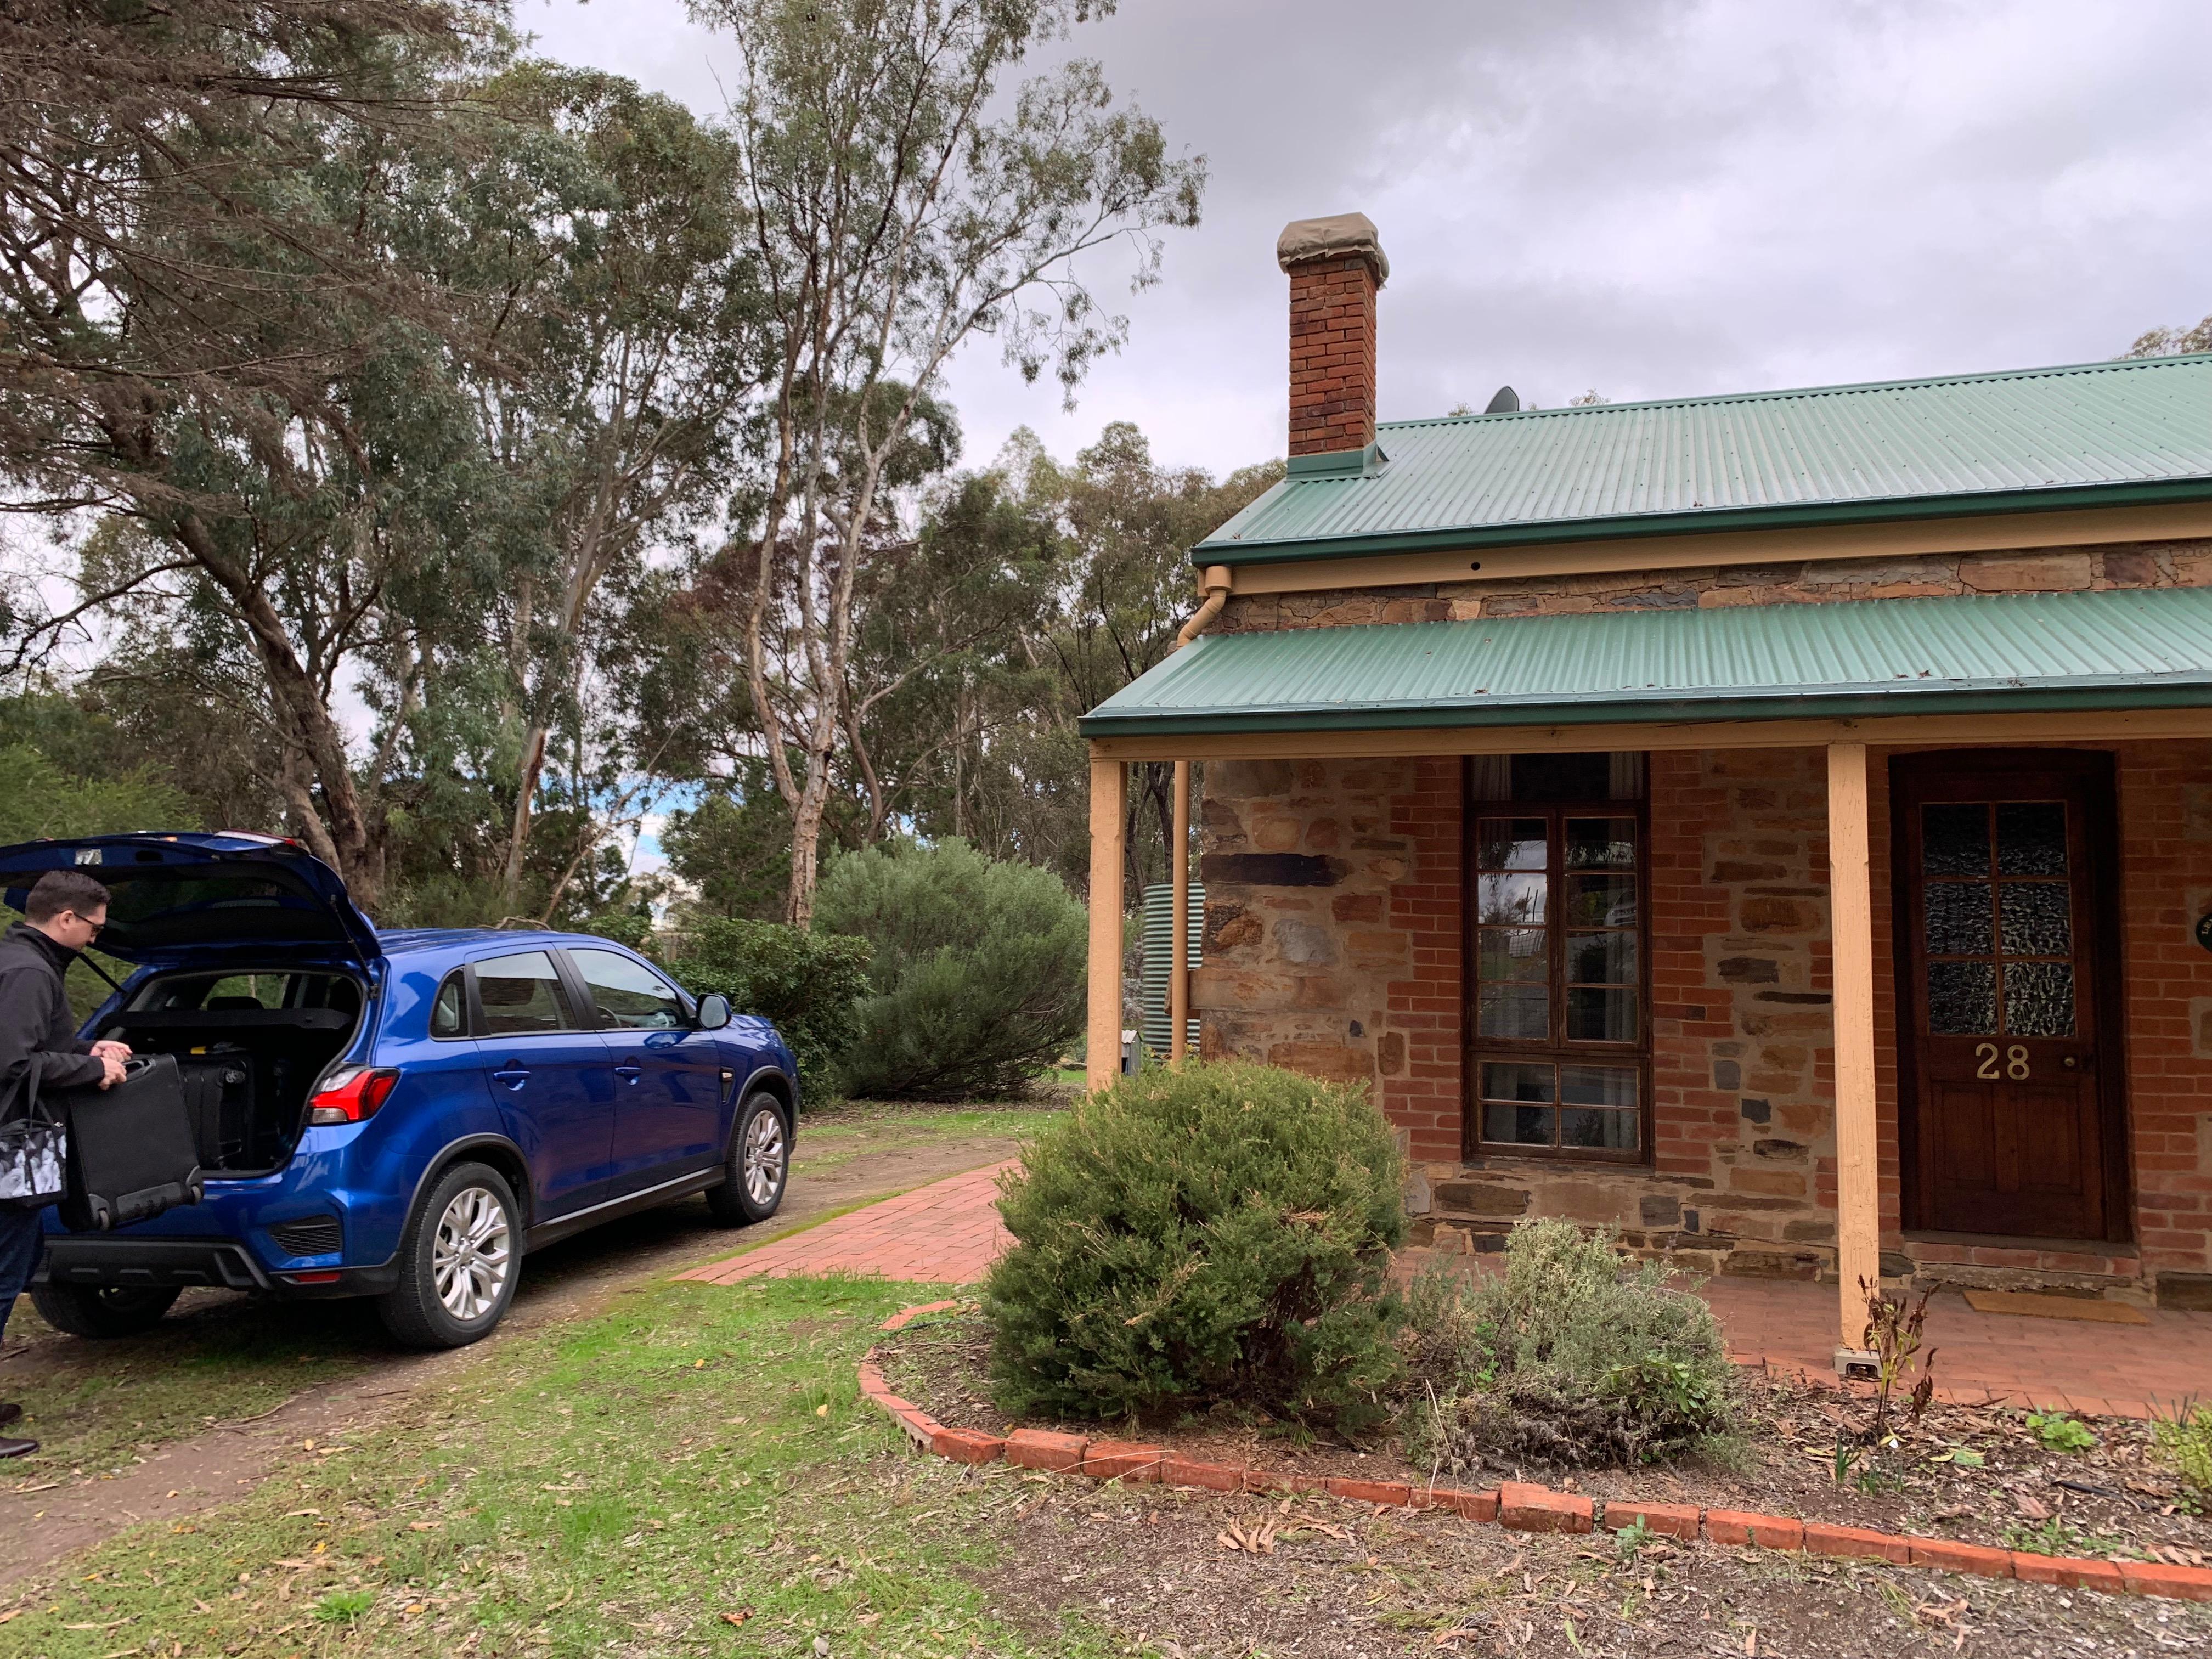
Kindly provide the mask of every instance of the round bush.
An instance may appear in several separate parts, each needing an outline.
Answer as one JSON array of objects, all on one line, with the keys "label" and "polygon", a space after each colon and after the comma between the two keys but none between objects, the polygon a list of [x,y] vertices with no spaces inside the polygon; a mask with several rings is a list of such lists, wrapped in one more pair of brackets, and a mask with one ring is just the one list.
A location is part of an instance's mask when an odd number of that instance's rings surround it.
[{"label": "round bush", "polygon": [[855,1009],[853,1034],[841,1057],[846,1086],[857,1097],[957,1099],[1020,1093],[1059,1054],[1080,1026],[1085,1000],[1087,921],[1085,911],[1054,874],[1035,866],[991,860],[961,839],[951,838],[926,847],[903,842],[848,854],[830,867],[817,892],[816,927],[861,937],[870,944],[869,994]]},{"label": "round bush", "polygon": [[1000,1404],[1012,1413],[1098,1418],[1155,1415],[1228,1402],[1281,1417],[1353,1426],[1382,1414],[1377,1395],[1395,1373],[1397,1304],[1388,1286],[1389,1256],[1406,1232],[1400,1163],[1389,1127],[1364,1092],[1256,1064],[1190,1062],[1179,1070],[1149,1069],[1089,1098],[1024,1150],[1023,1170],[1006,1178],[999,1209],[1016,1244],[994,1265],[983,1297],[994,1334],[992,1369]]},{"label": "round bush", "polygon": [[708,921],[691,935],[667,965],[684,987],[698,996],[717,992],[727,997],[735,1011],[772,1019],[798,1059],[803,1099],[816,1104],[836,1097],[840,1079],[836,1062],[854,1037],[859,1000],[866,993],[867,942],[825,931],[811,933],[781,923],[741,919]]}]

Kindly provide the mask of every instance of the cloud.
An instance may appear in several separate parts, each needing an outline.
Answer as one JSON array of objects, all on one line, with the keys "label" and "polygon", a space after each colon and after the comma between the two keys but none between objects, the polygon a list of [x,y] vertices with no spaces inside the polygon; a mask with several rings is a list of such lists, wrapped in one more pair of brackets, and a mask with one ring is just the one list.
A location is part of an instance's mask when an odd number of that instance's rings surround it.
[{"label": "cloud", "polygon": [[[1170,240],[1164,284],[1122,302],[1134,325],[1129,349],[1097,370],[1071,417],[1050,386],[1025,387],[986,344],[957,362],[950,380],[975,464],[1024,423],[1066,455],[1113,418],[1139,422],[1163,459],[1225,469],[1281,451],[1286,413],[1285,288],[1271,254],[1287,219],[1357,209],[1376,219],[1394,267],[1381,312],[1379,390],[1384,418],[1430,415],[1508,383],[1547,405],[1592,386],[1619,400],[2076,362],[2112,356],[2149,325],[2192,321],[2212,309],[2212,122],[2205,120],[2201,67],[2212,58],[2212,7],[2182,0],[2086,8],[2071,0],[1493,0],[1345,6],[1335,0],[1129,0],[1072,43],[1164,124],[1171,143],[1211,158],[1206,223]],[[711,112],[732,55],[669,0],[596,5],[524,0],[518,18],[551,54],[628,73]]]}]

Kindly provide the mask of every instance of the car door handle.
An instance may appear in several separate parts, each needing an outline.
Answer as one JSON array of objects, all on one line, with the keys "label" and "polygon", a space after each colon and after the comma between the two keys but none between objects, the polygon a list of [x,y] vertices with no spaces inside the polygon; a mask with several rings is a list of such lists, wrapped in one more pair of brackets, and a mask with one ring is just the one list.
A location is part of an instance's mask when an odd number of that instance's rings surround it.
[{"label": "car door handle", "polygon": [[643,1073],[641,1066],[635,1062],[622,1062],[614,1067],[615,1074],[633,1084],[638,1082]]},{"label": "car door handle", "polygon": [[507,1067],[491,1073],[494,1079],[504,1084],[511,1091],[520,1091],[526,1082],[530,1073],[527,1068],[516,1062],[510,1062]]}]

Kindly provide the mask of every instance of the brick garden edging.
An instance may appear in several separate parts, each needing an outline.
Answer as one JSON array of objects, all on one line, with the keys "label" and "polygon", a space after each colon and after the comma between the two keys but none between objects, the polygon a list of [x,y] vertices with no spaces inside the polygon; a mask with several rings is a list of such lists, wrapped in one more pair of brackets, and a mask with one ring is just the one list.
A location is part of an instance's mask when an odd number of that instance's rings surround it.
[{"label": "brick garden edging", "polygon": [[[871,1348],[857,1368],[861,1395],[891,1416],[921,1450],[971,1466],[1001,1460],[1025,1468],[1132,1484],[1147,1483],[1222,1492],[1319,1493],[1385,1508],[1438,1509],[1475,1521],[1527,1532],[1577,1534],[1626,1529],[1641,1522],[1651,1533],[1680,1540],[1794,1551],[2075,1589],[2212,1602],[2212,1570],[2154,1563],[2062,1558],[1723,1509],[1602,1499],[1511,1481],[1484,1492],[1352,1478],[1295,1475],[1188,1459],[1168,1447],[1024,1428],[1005,1437],[945,1425],[890,1391]],[[882,1322],[882,1331],[897,1331],[918,1316],[961,1306],[951,1299],[904,1309]]]}]

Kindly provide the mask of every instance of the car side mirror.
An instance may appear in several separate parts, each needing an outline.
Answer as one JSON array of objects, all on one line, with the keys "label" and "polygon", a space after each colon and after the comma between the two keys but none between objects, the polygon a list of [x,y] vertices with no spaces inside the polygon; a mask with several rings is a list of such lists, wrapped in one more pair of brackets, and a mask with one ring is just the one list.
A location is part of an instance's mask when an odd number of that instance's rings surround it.
[{"label": "car side mirror", "polygon": [[720,994],[711,994],[701,999],[697,1006],[696,1024],[698,1029],[709,1030],[720,1029],[728,1025],[732,1018],[732,1010],[728,997]]}]

